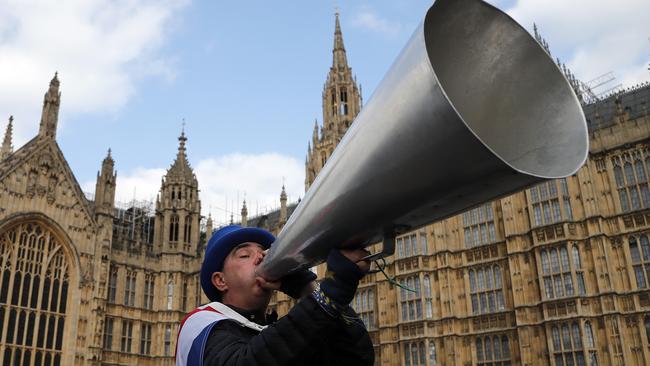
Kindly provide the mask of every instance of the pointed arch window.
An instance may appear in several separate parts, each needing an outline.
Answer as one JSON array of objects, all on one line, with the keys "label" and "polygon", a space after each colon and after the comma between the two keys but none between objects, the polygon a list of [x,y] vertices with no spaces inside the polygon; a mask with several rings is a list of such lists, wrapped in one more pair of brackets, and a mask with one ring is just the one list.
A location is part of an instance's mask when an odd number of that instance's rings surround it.
[{"label": "pointed arch window", "polygon": [[584,272],[582,267],[582,263],[578,246],[574,244],[572,247],[572,251],[573,265],[576,275],[576,279],[578,287],[578,292],[581,296],[586,294],[586,288],[584,278]]},{"label": "pointed arch window", "polygon": [[171,325],[166,325],[165,327],[164,342],[164,355],[167,356],[171,356]]},{"label": "pointed arch window", "polygon": [[493,336],[477,337],[475,344],[475,350],[477,358],[477,365],[481,366],[494,365],[510,365],[510,350],[508,337],[506,335],[498,336],[500,335]]},{"label": "pointed arch window", "polygon": [[469,278],[472,310],[473,314],[479,314],[494,313],[505,309],[505,304],[503,290],[502,273],[499,265],[485,267],[473,268],[469,270]]},{"label": "pointed arch window", "polygon": [[618,192],[620,205],[623,212],[626,212],[650,207],[650,189],[648,185],[648,171],[650,168],[650,155],[648,151],[634,150],[629,151],[617,156],[612,157],[614,179]]},{"label": "pointed arch window", "polygon": [[0,327],[0,354],[4,354],[4,364],[30,364],[32,357],[37,361],[45,359],[54,364],[60,364],[61,360],[68,298],[70,275],[69,263],[63,247],[54,232],[38,222],[31,221],[15,225],[0,234],[0,319],[6,326]]},{"label": "pointed arch window", "polygon": [[397,249],[398,254],[398,258],[404,258],[417,255],[427,254],[428,249],[427,244],[427,235],[426,230],[422,230],[406,234],[397,238],[395,242]]},{"label": "pointed arch window", "polygon": [[638,288],[647,288],[650,283],[650,243],[646,234],[643,234],[638,237],[632,236],[628,237],[631,261]]},{"label": "pointed arch window", "polygon": [[340,91],[339,115],[348,115],[348,98],[347,91],[344,87]]},{"label": "pointed arch window", "polygon": [[558,179],[539,184],[529,189],[531,210],[533,212],[532,223],[533,227],[547,225],[565,220],[572,220],[572,213],[567,183],[566,179]]},{"label": "pointed arch window", "polygon": [[153,309],[154,293],[154,278],[153,274],[145,274],[145,283],[143,295],[144,295],[143,302],[145,309]]},{"label": "pointed arch window", "polygon": [[[577,283],[577,295],[583,295],[586,293],[584,273],[580,256],[580,252],[577,245],[571,245],[571,256],[566,245],[561,246],[548,249],[542,249],[540,252],[542,271],[540,282],[543,282],[544,292],[546,299],[551,299],[576,295],[576,290],[573,284]],[[550,266],[548,264],[550,256]]]},{"label": "pointed arch window", "polygon": [[175,214],[173,216],[172,214],[170,221],[169,236],[169,240],[171,243],[175,243],[178,241],[179,235],[179,216]]},{"label": "pointed arch window", "polygon": [[[405,365],[412,366],[427,366],[427,352],[425,348],[425,341],[420,341],[418,342],[409,342],[404,344],[404,359]],[[435,347],[434,349],[434,357],[435,355]],[[434,365],[434,363],[430,363],[430,365]]]},{"label": "pointed arch window", "polygon": [[432,296],[430,276],[428,274],[426,275],[425,275],[423,280],[424,284],[425,309],[425,314],[427,319],[428,318],[429,319],[433,317],[433,307]]},{"label": "pointed arch window", "polygon": [[429,365],[431,366],[435,366],[436,364],[436,350],[435,341],[433,340],[429,340]]},{"label": "pointed arch window", "polygon": [[129,306],[134,306],[135,304],[136,277],[136,272],[131,271],[127,271],[125,284],[124,299],[124,305]]},{"label": "pointed arch window", "polygon": [[189,244],[191,243],[192,225],[192,221],[191,223],[192,217],[188,215],[185,219],[184,226],[184,242],[185,244]]},{"label": "pointed arch window", "polygon": [[108,296],[108,302],[111,303],[116,303],[117,284],[118,268],[112,265],[110,267],[109,273]]},{"label": "pointed arch window", "polygon": [[[589,321],[585,322],[584,327],[584,333],[578,321],[568,322],[555,324],[551,326],[553,358],[555,365],[586,365],[586,354],[589,359],[589,365],[598,365],[597,356],[592,327]],[[583,335],[584,334],[586,343],[583,346]]]},{"label": "pointed arch window", "polygon": [[411,358],[410,345],[411,344],[407,343],[405,344],[404,345],[404,352],[403,350],[404,358],[404,365],[407,366],[411,366]]},{"label": "pointed arch window", "polygon": [[143,355],[151,355],[152,332],[152,325],[148,323],[142,323],[141,328],[141,332],[140,353]]},{"label": "pointed arch window", "polygon": [[401,289],[400,296],[400,304],[402,317],[402,321],[408,321],[419,320],[423,318],[421,282],[420,281],[419,275],[413,275],[400,280],[400,283],[415,291],[407,291],[403,288]]},{"label": "pointed arch window", "polygon": [[172,310],[173,308],[173,302],[174,284],[172,278],[170,277],[167,284],[167,310]]},{"label": "pointed arch window", "polygon": [[492,203],[487,203],[478,207],[463,213],[463,221],[465,246],[469,248],[489,244],[496,241],[496,233],[494,223],[494,211]]},{"label": "pointed arch window", "polygon": [[182,297],[182,309],[184,312],[188,304],[188,282],[187,280],[183,280]]},{"label": "pointed arch window", "polygon": [[132,340],[133,326],[133,321],[127,320],[122,320],[122,328],[121,341],[120,352],[131,353]]},{"label": "pointed arch window", "polygon": [[111,350],[112,349],[113,339],[113,332],[114,322],[113,318],[106,317],[105,321],[103,337],[103,348],[107,350]]}]

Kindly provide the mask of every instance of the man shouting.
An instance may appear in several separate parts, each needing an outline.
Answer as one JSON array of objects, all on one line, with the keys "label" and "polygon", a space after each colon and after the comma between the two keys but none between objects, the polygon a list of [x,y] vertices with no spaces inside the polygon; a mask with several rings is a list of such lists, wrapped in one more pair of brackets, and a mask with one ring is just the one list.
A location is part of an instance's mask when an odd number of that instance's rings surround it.
[{"label": "man shouting", "polygon": [[[349,305],[356,291],[359,281],[369,269],[371,263],[360,260],[369,254],[363,249],[333,249],[327,259],[327,274],[318,287],[314,285],[315,275],[307,269],[288,275],[276,282],[270,282],[256,275],[257,266],[261,263],[267,250],[275,240],[273,234],[261,229],[232,225],[219,229],[209,240],[200,274],[201,286],[207,297],[213,302],[195,309],[184,318],[179,331],[176,354],[176,366],[266,365],[271,366],[298,365],[373,365],[374,355],[372,344],[364,325]],[[296,299],[300,299],[288,314],[269,325],[264,314],[274,290],[279,290]]]}]

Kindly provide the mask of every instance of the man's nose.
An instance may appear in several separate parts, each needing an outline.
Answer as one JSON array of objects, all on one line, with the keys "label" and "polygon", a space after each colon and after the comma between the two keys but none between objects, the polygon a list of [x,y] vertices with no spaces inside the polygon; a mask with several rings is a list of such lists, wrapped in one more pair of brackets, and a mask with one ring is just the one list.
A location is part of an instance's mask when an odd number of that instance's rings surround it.
[{"label": "man's nose", "polygon": [[266,254],[266,252],[258,252],[254,263],[256,264],[254,265],[259,265],[262,261],[264,258]]}]

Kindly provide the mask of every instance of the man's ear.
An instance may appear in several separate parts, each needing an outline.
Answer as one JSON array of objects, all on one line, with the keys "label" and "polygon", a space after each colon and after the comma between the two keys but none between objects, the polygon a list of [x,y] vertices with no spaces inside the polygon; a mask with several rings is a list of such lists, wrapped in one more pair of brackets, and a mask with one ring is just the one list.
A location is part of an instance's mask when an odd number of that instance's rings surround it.
[{"label": "man's ear", "polygon": [[223,292],[228,289],[228,287],[225,281],[223,272],[214,272],[211,278],[211,282],[219,291]]}]

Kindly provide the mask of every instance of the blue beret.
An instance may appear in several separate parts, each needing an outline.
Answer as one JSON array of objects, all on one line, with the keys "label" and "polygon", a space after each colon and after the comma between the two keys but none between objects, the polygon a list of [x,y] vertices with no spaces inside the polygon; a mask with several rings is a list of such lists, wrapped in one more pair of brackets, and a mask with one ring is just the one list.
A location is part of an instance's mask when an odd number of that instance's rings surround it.
[{"label": "blue beret", "polygon": [[208,241],[205,254],[200,273],[201,287],[208,298],[212,301],[219,301],[221,298],[221,292],[212,284],[211,277],[214,272],[222,271],[225,259],[232,249],[238,245],[247,242],[251,242],[258,243],[267,250],[275,240],[274,235],[267,231],[262,229],[249,227],[242,227],[238,225],[230,225],[222,228],[215,232]]}]

